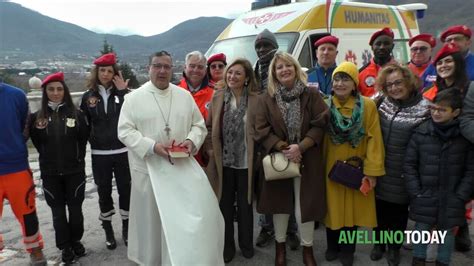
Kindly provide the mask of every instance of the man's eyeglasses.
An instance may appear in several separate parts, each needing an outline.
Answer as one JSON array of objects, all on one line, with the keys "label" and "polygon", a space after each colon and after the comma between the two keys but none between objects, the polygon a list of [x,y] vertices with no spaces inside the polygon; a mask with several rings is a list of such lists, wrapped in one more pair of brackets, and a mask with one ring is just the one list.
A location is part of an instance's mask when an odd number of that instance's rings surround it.
[{"label": "man's eyeglasses", "polygon": [[411,52],[425,52],[429,49],[427,48],[429,47],[423,46],[419,47],[412,47],[410,48]]},{"label": "man's eyeglasses", "polygon": [[404,81],[402,80],[404,79],[399,79],[392,82],[388,82],[384,84],[384,89],[389,90],[387,89],[391,89],[395,84],[395,87],[400,88]]},{"label": "man's eyeglasses", "polygon": [[222,69],[226,66],[223,64],[211,64],[210,67],[212,69]]},{"label": "man's eyeglasses", "polygon": [[445,43],[456,42],[460,42],[466,39],[466,37],[464,36],[451,36],[453,37],[448,37],[445,39]]},{"label": "man's eyeglasses", "polygon": [[172,65],[164,64],[151,64],[151,68],[152,67],[157,70],[163,69],[167,71],[171,70],[173,66]]}]

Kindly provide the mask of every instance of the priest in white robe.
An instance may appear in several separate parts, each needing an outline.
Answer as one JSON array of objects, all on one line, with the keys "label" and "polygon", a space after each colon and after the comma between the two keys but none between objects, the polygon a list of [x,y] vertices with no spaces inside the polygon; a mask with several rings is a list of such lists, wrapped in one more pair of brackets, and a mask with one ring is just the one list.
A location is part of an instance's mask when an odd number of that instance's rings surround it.
[{"label": "priest in white robe", "polygon": [[223,265],[224,222],[219,208],[218,201],[203,170],[192,156],[182,158],[170,158],[167,150],[173,142],[186,149],[193,156],[198,151],[204,140],[207,132],[203,118],[190,93],[170,83],[172,72],[172,58],[167,52],[163,51],[151,55],[149,65],[150,81],[127,95],[121,111],[118,127],[118,137],[129,149],[129,157],[132,179],[131,200],[130,204],[128,254],[129,259],[141,265]]}]

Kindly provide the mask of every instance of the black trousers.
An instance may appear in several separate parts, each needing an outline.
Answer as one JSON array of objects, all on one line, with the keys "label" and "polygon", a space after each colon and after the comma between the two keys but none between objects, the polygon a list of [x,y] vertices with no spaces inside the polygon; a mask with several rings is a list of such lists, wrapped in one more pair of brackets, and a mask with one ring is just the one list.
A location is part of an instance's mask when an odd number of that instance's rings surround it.
[{"label": "black trousers", "polygon": [[328,250],[336,251],[346,255],[350,255],[354,253],[356,249],[356,245],[355,243],[347,244],[339,244],[339,239],[340,233],[341,231],[352,232],[357,230],[357,227],[343,227],[343,228],[336,230],[332,230],[326,227],[327,245]]},{"label": "black trousers", "polygon": [[241,250],[249,251],[253,251],[253,209],[252,204],[248,204],[247,198],[248,192],[248,169],[236,169],[225,167],[223,169],[223,177],[222,194],[220,202],[220,208],[225,220],[225,249],[231,249],[235,248],[234,235],[234,215],[233,217],[235,199],[237,203],[238,242]]},{"label": "black trousers", "polygon": [[[376,199],[376,205],[377,221],[378,227],[374,228],[372,233],[380,234],[380,231],[395,231],[399,230],[402,231],[406,230],[408,218],[408,204],[401,204],[393,203],[379,199]],[[388,244],[388,248],[393,249],[401,249],[402,244],[394,244]],[[382,245],[385,250],[385,244],[376,244],[378,245]]]},{"label": "black trousers", "polygon": [[[61,250],[69,246],[73,243],[81,240],[84,232],[82,205],[84,200],[85,188],[85,172],[68,175],[56,175],[52,176],[48,175],[42,175],[44,193],[46,201],[52,212],[53,220],[53,225],[55,232],[56,246]],[[66,212],[66,205],[68,210],[68,216]]]},{"label": "black trousers", "polygon": [[109,155],[92,155],[92,167],[95,184],[97,185],[99,199],[100,215],[99,219],[102,220],[110,221],[115,213],[112,196],[112,180],[114,176],[119,196],[119,206],[121,214],[123,220],[127,220],[130,202],[131,179],[129,167],[128,156],[126,152],[124,153]]}]

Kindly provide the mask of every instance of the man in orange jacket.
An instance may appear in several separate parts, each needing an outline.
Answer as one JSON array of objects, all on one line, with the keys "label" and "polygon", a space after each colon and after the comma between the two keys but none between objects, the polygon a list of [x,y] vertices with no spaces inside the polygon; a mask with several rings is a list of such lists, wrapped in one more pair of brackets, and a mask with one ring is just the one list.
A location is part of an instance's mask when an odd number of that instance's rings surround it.
[{"label": "man in orange jacket", "polygon": [[[214,90],[210,87],[208,83],[208,79],[206,71],[206,67],[207,61],[205,56],[201,52],[197,51],[194,51],[187,54],[185,60],[185,67],[183,77],[178,85],[179,86],[189,91],[192,95],[205,121],[208,115],[209,106],[213,96]],[[195,157],[199,164],[203,167],[207,165],[207,160],[203,157],[203,153],[200,151]]]},{"label": "man in orange jacket", "polygon": [[392,51],[394,47],[394,34],[391,29],[387,27],[375,32],[371,37],[369,43],[373,52],[374,56],[369,63],[362,67],[359,71],[359,89],[360,93],[364,96],[370,97],[374,96],[377,92],[375,88],[375,81],[379,71],[384,66],[391,63],[397,63],[392,56]]},{"label": "man in orange jacket", "polygon": [[410,61],[407,65],[409,68],[416,76],[421,78],[425,70],[431,63],[431,58],[432,50],[436,45],[436,39],[430,34],[422,33],[413,37],[409,40],[410,52],[411,57]]}]

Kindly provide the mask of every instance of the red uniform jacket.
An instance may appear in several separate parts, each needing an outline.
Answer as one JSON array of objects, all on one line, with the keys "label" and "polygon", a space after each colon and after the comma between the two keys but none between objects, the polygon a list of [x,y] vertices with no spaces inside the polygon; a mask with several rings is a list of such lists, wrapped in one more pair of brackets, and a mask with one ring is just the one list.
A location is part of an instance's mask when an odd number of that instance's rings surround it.
[{"label": "red uniform jacket", "polygon": [[435,83],[432,86],[426,89],[425,90],[423,93],[423,97],[428,100],[431,101],[433,101],[436,96],[438,92],[438,88]]},{"label": "red uniform jacket", "polygon": [[[210,104],[213,96],[214,90],[208,86],[207,82],[203,82],[200,90],[194,93],[191,93],[205,121],[207,118]],[[201,150],[196,154],[195,158],[201,166],[206,166],[208,160],[204,158]],[[178,86],[189,91],[188,85],[184,76],[178,85]]]},{"label": "red uniform jacket", "polygon": [[423,73],[424,73],[425,69],[431,64],[431,61],[429,61],[426,63],[421,65],[417,65],[410,61],[407,65],[407,66],[415,75],[416,76],[421,78]]},{"label": "red uniform jacket", "polygon": [[[362,68],[359,74],[359,89],[360,93],[364,96],[369,97],[373,96],[376,92],[375,87],[375,81],[378,74],[378,73],[382,67],[382,66],[377,65],[374,61],[374,59],[371,59],[369,64],[363,67]],[[397,64],[397,62],[392,58],[392,60],[386,64]]]}]

